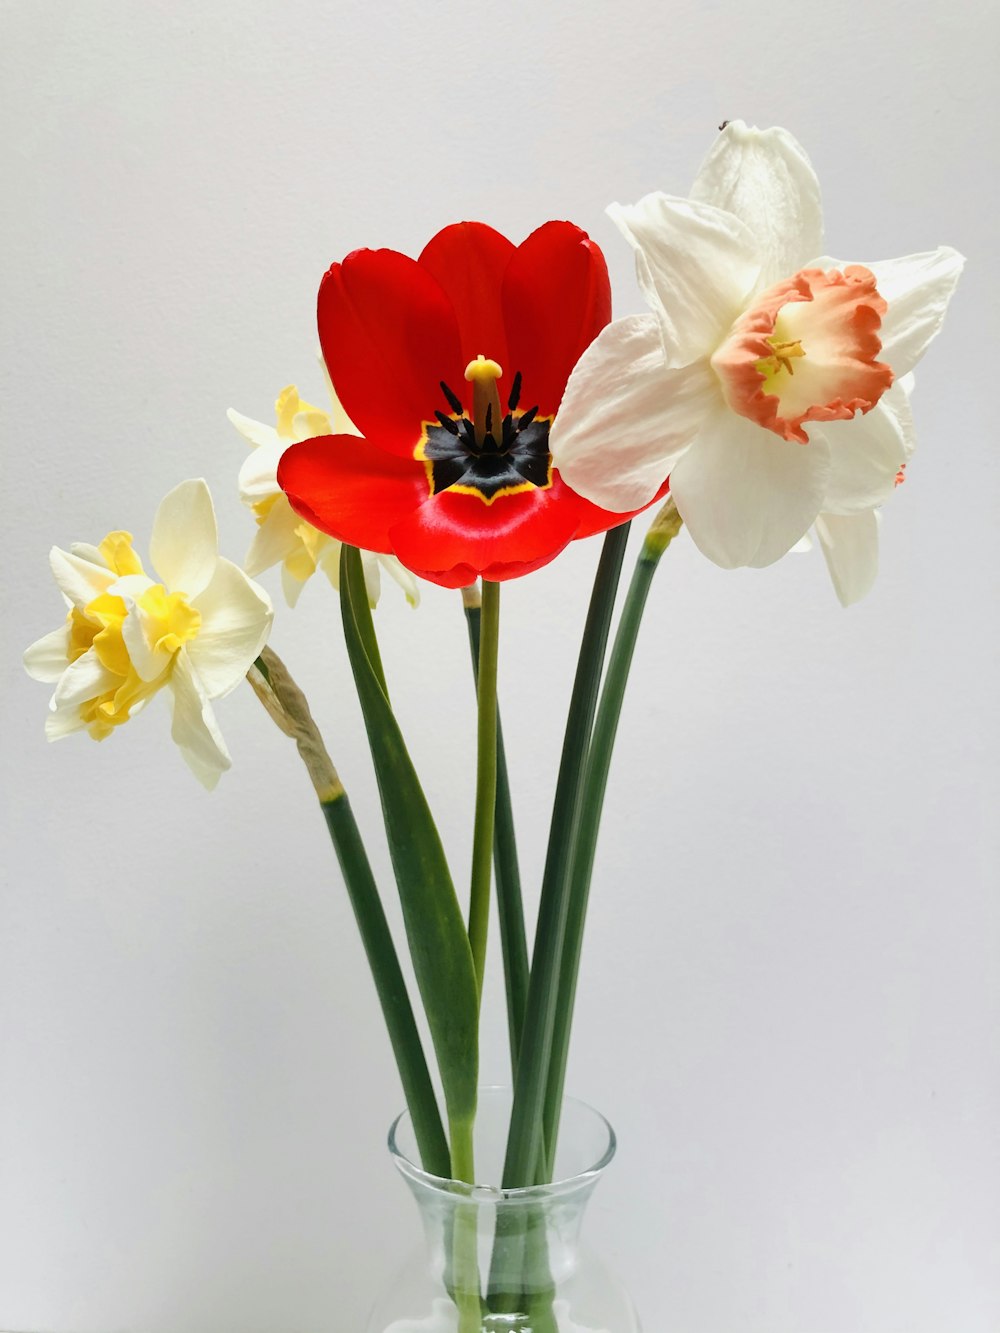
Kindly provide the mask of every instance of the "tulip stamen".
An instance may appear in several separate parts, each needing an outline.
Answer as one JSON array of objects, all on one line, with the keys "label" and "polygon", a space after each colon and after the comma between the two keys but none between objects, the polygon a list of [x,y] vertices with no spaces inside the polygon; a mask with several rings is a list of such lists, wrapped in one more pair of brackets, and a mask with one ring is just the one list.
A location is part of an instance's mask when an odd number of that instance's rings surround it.
[{"label": "tulip stamen", "polygon": [[460,417],[464,415],[464,407],[462,402],[458,395],[454,393],[442,379],[439,383],[441,390],[455,414]]}]

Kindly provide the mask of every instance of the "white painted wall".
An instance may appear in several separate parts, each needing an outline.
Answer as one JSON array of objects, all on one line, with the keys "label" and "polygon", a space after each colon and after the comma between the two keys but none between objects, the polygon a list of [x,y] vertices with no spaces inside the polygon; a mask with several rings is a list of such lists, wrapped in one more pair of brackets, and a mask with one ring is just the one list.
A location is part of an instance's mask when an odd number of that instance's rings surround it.
[{"label": "white painted wall", "polygon": [[[402,5],[21,0],[4,6],[3,297],[4,886],[0,922],[0,1328],[58,1333],[355,1333],[375,1285],[417,1225],[381,1144],[400,1095],[346,902],[305,777],[247,689],[219,708],[236,766],[209,798],[170,747],[166,709],[158,705],[106,744],[43,742],[46,690],[21,675],[19,652],[61,616],[45,552],[126,525],[145,543],[157,501],[179,479],[204,474],[216,494],[225,551],[239,559],[253,527],[233,490],[243,448],[223,416],[228,405],[262,418],[286,381],[321,397],[312,314],[317,280],[330,261],[365,243],[415,251],[446,221],[482,217],[518,239],[549,216],[574,218],[606,245],[621,313],[640,308],[629,258],[602,208],[659,186],[683,192],[722,118],[787,124],[809,148],[825,187],[830,248],[861,260],[954,243],[971,261],[946,331],[918,377],[919,453],[884,522],[884,569],[874,594],[847,614],[837,606],[818,556],[791,558],[763,573],[717,571],[682,538],[658,578],[638,654],[601,844],[570,1085],[618,1125],[621,1156],[593,1204],[591,1231],[624,1273],[654,1333],[991,1333],[1000,1328],[997,993],[997,636],[996,293],[996,8],[984,0],[736,4],[708,0]],[[505,591],[502,690],[525,870],[537,881],[568,681],[597,550],[591,542]],[[390,588],[378,616],[395,697],[461,878],[470,852],[472,693],[457,597],[430,587],[417,614]],[[308,689],[388,883],[371,774],[331,596],[319,583],[277,618],[274,641]],[[486,1078],[505,1075],[498,986],[488,1001]]]}]

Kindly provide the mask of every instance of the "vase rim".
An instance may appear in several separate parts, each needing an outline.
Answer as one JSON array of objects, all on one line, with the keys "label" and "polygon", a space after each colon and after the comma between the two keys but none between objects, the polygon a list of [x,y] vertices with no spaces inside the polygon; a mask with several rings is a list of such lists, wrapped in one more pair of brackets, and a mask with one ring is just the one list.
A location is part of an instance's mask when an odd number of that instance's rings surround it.
[{"label": "vase rim", "polygon": [[[563,1109],[571,1108],[583,1113],[601,1126],[606,1136],[605,1146],[593,1164],[580,1171],[543,1185],[506,1188],[494,1185],[474,1184],[441,1177],[426,1171],[409,1157],[399,1144],[398,1135],[400,1128],[410,1121],[410,1112],[406,1108],[393,1120],[388,1133],[388,1148],[395,1166],[409,1180],[428,1189],[453,1196],[465,1197],[484,1202],[536,1202],[575,1192],[596,1182],[613,1159],[617,1146],[616,1133],[606,1117],[580,1098],[563,1097]],[[490,1085],[479,1089],[479,1098],[501,1095],[511,1096],[511,1088],[500,1085]]]}]

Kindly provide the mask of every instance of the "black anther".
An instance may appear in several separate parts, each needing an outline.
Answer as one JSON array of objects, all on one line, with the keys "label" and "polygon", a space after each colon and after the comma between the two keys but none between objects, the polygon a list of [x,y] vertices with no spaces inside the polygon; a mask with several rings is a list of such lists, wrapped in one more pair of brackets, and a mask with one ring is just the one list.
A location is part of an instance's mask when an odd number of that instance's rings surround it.
[{"label": "black anther", "polygon": [[451,417],[449,417],[440,411],[435,411],[435,416],[442,426],[452,434],[457,436],[459,432],[458,423]]},{"label": "black anther", "polygon": [[452,391],[444,381],[440,381],[440,387],[444,395],[452,408],[458,415],[462,415],[464,412],[463,404],[456,394]]}]

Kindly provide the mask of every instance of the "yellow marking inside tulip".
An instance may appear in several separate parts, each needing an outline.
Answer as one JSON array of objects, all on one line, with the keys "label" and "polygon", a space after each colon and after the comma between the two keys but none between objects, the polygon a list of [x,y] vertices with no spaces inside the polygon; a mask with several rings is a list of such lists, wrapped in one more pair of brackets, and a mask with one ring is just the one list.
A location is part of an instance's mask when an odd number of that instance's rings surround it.
[{"label": "yellow marking inside tulip", "polygon": [[497,444],[501,441],[503,416],[496,382],[503,374],[502,368],[494,361],[480,354],[465,368],[464,377],[473,385],[473,423],[476,441],[480,447],[484,444],[488,433]]},{"label": "yellow marking inside tulip", "polygon": [[765,377],[764,391],[768,393],[771,382],[786,370],[789,376],[794,375],[793,360],[806,355],[800,340],[780,340],[773,337],[766,340],[772,348],[773,354],[756,362],[756,370]]}]

